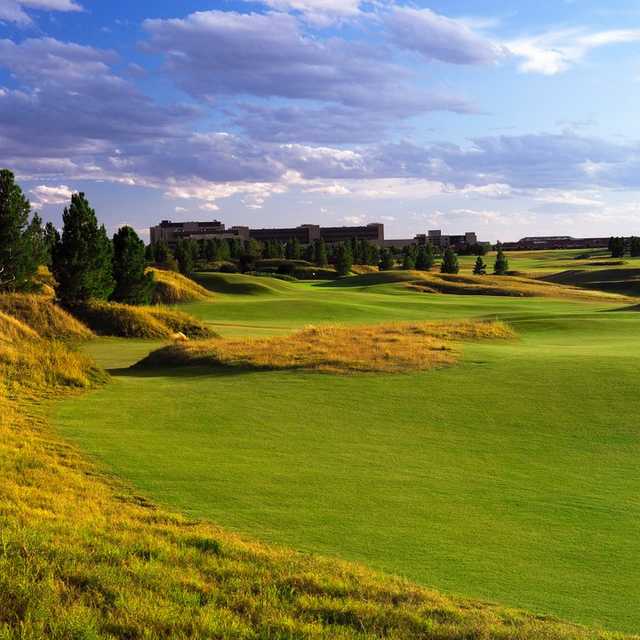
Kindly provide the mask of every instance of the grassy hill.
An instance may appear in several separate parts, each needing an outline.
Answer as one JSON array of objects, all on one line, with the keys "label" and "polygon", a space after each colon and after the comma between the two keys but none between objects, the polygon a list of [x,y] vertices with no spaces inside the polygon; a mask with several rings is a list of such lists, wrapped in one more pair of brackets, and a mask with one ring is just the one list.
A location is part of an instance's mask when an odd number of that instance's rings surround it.
[{"label": "grassy hill", "polygon": [[[51,429],[49,414],[58,407],[53,398],[69,397],[67,408],[86,399],[90,405],[97,396],[119,386],[109,385],[86,397],[77,395],[77,388],[102,385],[106,379],[88,358],[65,345],[40,336],[36,330],[16,317],[0,312],[0,639],[8,639],[219,638],[229,639],[288,638],[346,639],[391,638],[496,638],[585,640],[615,636],[477,601],[449,596],[339,560],[298,553],[279,546],[268,546],[155,505],[126,484],[103,471]],[[126,365],[155,343],[109,339],[109,364]],[[146,465],[159,471],[163,462],[151,459],[145,438],[132,447],[144,453]],[[182,459],[188,439],[183,437],[173,459]],[[128,420],[119,425],[127,432],[131,426]],[[137,389],[142,404],[145,390]],[[94,413],[86,426],[100,417]],[[121,355],[112,353],[119,344]],[[182,419],[173,422],[182,429]]]},{"label": "grassy hill", "polygon": [[[354,325],[470,319],[507,320],[520,337],[511,343],[466,343],[460,363],[448,369],[392,375],[349,376],[285,371],[214,371],[209,367],[171,367],[164,364],[142,370],[119,370],[111,386],[60,406],[56,419],[62,430],[98,460],[157,502],[267,542],[364,563],[442,591],[499,602],[606,628],[633,631],[640,627],[637,611],[627,603],[638,595],[639,549],[634,530],[639,515],[638,443],[630,417],[640,412],[638,360],[640,317],[635,311],[612,311],[630,306],[626,299],[606,296],[589,299],[425,294],[406,287],[415,274],[365,275],[357,286],[280,282],[246,276],[207,276],[216,299],[183,306],[227,337],[284,336],[307,325]],[[109,343],[110,363],[119,352],[122,365],[130,361],[128,343]],[[107,353],[96,343],[93,353]]]}]

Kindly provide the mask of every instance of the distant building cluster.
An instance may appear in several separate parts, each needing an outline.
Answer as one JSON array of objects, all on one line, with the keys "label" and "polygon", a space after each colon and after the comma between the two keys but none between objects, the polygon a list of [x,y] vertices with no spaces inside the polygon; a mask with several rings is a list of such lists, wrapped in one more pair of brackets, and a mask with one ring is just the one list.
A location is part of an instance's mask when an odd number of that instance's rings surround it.
[{"label": "distant building cluster", "polygon": [[166,220],[150,229],[151,243],[164,242],[173,247],[180,240],[236,239],[245,240],[252,239],[266,243],[274,241],[284,243],[294,239],[304,246],[318,240],[322,240],[328,244],[332,244],[349,241],[353,239],[366,240],[380,247],[392,247],[401,248],[414,244],[420,245],[430,242],[436,247],[442,248],[451,247],[455,249],[489,243],[478,243],[476,232],[470,232],[460,235],[444,235],[441,230],[431,230],[426,234],[419,234],[411,239],[385,239],[383,223],[373,223],[361,226],[324,227],[319,225],[307,224],[289,228],[264,228],[254,229],[244,226],[233,226],[227,229],[223,223],[217,220],[202,222],[174,222]]},{"label": "distant building cluster", "polygon": [[354,238],[367,240],[375,244],[382,245],[384,241],[384,224],[374,223],[362,226],[322,227],[318,225],[306,224],[291,228],[266,228],[254,229],[244,226],[234,226],[227,229],[222,222],[215,220],[207,222],[180,222],[164,221],[150,229],[150,236],[151,242],[166,242],[169,246],[173,246],[180,240],[236,239],[245,240],[252,239],[263,242],[279,242],[284,243],[291,240],[296,240],[304,245],[312,243],[317,240],[322,240],[330,244],[348,241]]},{"label": "distant building cluster", "polygon": [[508,242],[502,243],[503,249],[513,251],[524,250],[574,249],[589,248],[607,248],[610,239],[602,237],[582,238],[574,238],[570,236],[542,236],[538,237],[525,237],[516,242]]}]

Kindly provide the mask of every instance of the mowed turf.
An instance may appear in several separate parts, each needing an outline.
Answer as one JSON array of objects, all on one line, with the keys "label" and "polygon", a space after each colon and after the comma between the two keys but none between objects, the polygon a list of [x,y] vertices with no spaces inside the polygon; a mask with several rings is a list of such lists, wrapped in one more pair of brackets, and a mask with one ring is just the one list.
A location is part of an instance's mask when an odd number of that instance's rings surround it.
[{"label": "mowed turf", "polygon": [[[462,363],[448,369],[414,374],[336,376],[327,374],[279,372],[228,372],[199,368],[115,372],[114,382],[102,390],[59,404],[57,418],[61,429],[119,475],[156,500],[264,540],[363,562],[448,592],[483,598],[608,628],[638,632],[640,611],[634,604],[640,597],[640,441],[637,417],[640,413],[640,312],[609,312],[613,306],[539,298],[522,299],[420,294],[389,283],[358,289],[280,282],[270,291],[219,294],[214,301],[186,307],[228,335],[275,335],[314,323],[355,323],[478,317],[508,319],[521,337],[509,343],[465,344]],[[91,350],[113,368],[129,365],[154,345],[113,340],[95,344]]]}]

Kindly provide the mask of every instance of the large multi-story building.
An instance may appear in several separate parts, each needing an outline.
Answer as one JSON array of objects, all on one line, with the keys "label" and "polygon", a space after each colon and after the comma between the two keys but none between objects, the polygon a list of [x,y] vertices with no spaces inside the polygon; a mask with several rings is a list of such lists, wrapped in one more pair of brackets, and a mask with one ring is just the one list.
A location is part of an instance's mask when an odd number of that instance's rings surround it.
[{"label": "large multi-story building", "polygon": [[237,238],[243,240],[253,239],[263,242],[285,242],[295,239],[302,244],[308,244],[321,239],[329,244],[358,239],[364,239],[382,246],[384,242],[384,224],[374,223],[363,226],[323,227],[311,224],[306,224],[291,228],[270,228],[252,229],[242,226],[236,226],[226,229],[224,224],[217,220],[206,222],[174,222],[165,220],[150,229],[150,236],[151,242],[162,241],[173,247],[180,239],[201,240],[220,238]]},{"label": "large multi-story building", "polygon": [[164,242],[173,247],[180,240],[204,240],[216,238],[230,238],[249,239],[249,231],[248,227],[233,227],[227,230],[224,224],[216,220],[205,222],[175,222],[164,220],[160,224],[150,228],[150,239],[152,243],[159,242]]}]

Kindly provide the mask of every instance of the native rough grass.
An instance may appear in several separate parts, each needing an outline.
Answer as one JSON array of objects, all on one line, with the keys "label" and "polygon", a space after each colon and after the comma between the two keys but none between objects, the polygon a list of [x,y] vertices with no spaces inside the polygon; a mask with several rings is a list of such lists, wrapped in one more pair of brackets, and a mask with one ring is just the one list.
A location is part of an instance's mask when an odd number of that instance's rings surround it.
[{"label": "native rough grass", "polygon": [[202,338],[213,337],[217,335],[208,325],[183,312],[171,308],[160,306],[135,306],[94,300],[73,307],[73,313],[99,335],[117,336],[121,337],[157,339],[172,338],[178,333],[190,338]]},{"label": "native rough grass", "polygon": [[398,323],[355,327],[335,326],[309,327],[292,335],[258,339],[245,338],[199,341],[169,345],[149,355],[139,366],[178,365],[195,364],[260,369],[295,369],[339,373],[362,373],[375,372],[398,373],[429,369],[454,363],[459,355],[461,340],[506,339],[515,337],[514,331],[502,322],[465,321],[453,322]]},{"label": "native rough grass", "polygon": [[[52,377],[43,384],[26,374],[23,386],[6,393],[7,364],[0,377],[0,640],[42,640],[173,638],[254,640],[261,638],[360,639],[459,639],[468,638],[581,640],[620,637],[483,603],[446,597],[395,578],[382,576],[355,564],[301,554],[248,541],[208,524],[194,521],[157,508],[100,472],[73,447],[58,438],[48,427],[42,398],[65,392],[67,381]],[[53,342],[39,339],[39,350],[46,354],[58,348]],[[85,361],[80,370],[90,384],[92,368]],[[41,361],[30,360],[24,373],[43,367]]]},{"label": "native rough grass", "polygon": [[152,299],[153,304],[174,304],[207,300],[214,296],[212,293],[194,281],[178,273],[154,268],[150,268],[146,271],[153,273],[155,284]]},{"label": "native rough grass", "polygon": [[[105,380],[107,375],[97,369],[89,358],[78,352],[69,348],[66,342],[42,338],[32,327],[13,316],[0,312],[0,381],[5,391],[15,394],[25,390],[42,390],[60,386],[86,388],[96,382]],[[38,316],[31,324],[38,324]]]},{"label": "native rough grass", "polygon": [[41,337],[48,338],[82,340],[91,338],[95,334],[70,314],[54,303],[52,299],[41,295],[11,294],[1,294],[0,299],[0,311],[17,319],[31,328]]}]

